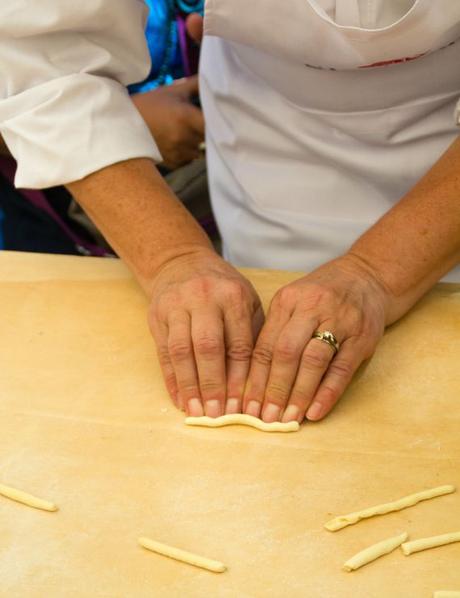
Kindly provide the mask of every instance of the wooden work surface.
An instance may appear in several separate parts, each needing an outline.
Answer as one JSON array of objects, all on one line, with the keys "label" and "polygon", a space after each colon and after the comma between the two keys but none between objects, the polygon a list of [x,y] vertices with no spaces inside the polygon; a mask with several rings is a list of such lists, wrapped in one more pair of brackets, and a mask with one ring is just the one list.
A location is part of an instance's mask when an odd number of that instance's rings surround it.
[{"label": "wooden work surface", "polygon": [[[325,531],[322,524],[333,516],[442,484],[460,484],[460,286],[440,285],[402,321],[388,330],[373,360],[359,375],[334,413],[321,424],[305,424],[298,434],[273,435],[246,428],[198,429],[184,427],[182,415],[171,405],[165,392],[146,323],[146,300],[119,261],[6,253],[0,253],[1,340],[0,345],[0,481],[58,503],[59,513],[40,512],[0,497],[0,596],[30,597],[305,598],[430,598],[435,589],[460,590],[460,543],[404,558],[400,550],[350,575],[341,570],[342,562],[363,547],[405,530],[414,538],[460,530],[460,491],[398,513],[365,521],[334,534]],[[229,571],[218,576],[139,549],[137,538],[142,535],[225,562]],[[280,285],[294,278],[294,274],[252,271],[250,277],[266,303]]]}]

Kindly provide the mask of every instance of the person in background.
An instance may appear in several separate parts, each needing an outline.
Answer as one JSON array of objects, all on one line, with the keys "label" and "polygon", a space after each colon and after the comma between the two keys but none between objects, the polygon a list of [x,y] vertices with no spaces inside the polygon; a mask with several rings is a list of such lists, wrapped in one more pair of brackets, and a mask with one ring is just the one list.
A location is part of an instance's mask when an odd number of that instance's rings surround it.
[{"label": "person in background", "polygon": [[[204,0],[146,0],[149,10],[145,33],[151,60],[151,69],[145,80],[128,86],[132,100],[147,124],[159,147],[163,160],[159,167],[168,184],[205,229],[217,246],[219,238],[210,206],[204,154],[202,150],[204,138],[204,120],[199,104],[198,80],[197,73],[200,46],[192,41],[187,31],[187,20],[195,15],[203,11]],[[15,190],[12,185],[15,169],[15,164],[0,135],[0,248],[58,253],[104,256],[113,254],[103,236],[63,186],[42,191]]]},{"label": "person in background", "polygon": [[209,197],[204,146],[204,119],[200,104],[198,82],[199,44],[195,41],[201,37],[204,0],[144,0],[150,9],[146,30],[146,38],[152,62],[150,73],[144,81],[129,86],[132,99],[148,126],[162,154],[163,162],[158,167],[173,191],[204,228],[216,248],[220,247],[219,236],[212,213]]}]

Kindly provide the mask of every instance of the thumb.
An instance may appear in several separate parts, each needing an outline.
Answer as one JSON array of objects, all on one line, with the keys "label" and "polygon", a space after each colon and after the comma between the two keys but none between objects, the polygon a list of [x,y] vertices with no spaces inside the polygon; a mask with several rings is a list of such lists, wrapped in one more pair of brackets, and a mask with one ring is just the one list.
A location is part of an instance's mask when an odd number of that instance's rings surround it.
[{"label": "thumb", "polygon": [[186,24],[188,33],[193,40],[197,43],[200,44],[202,40],[203,34],[203,17],[197,13],[193,13],[187,17]]}]

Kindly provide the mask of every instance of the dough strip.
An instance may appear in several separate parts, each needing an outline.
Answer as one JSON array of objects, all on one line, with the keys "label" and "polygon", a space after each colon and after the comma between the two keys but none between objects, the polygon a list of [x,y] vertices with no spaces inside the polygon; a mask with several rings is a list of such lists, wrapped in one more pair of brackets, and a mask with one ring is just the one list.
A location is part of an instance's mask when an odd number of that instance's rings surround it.
[{"label": "dough strip", "polygon": [[180,549],[163,544],[145,537],[141,537],[138,541],[141,546],[151,551],[164,556],[214,572],[219,573],[224,572],[227,568],[223,563],[194,554]]},{"label": "dough strip", "polygon": [[433,595],[433,598],[460,598],[460,591],[435,591]]},{"label": "dough strip", "polygon": [[264,422],[258,418],[244,414],[229,414],[216,418],[204,417],[187,417],[185,420],[186,425],[193,426],[214,427],[212,428],[234,425],[243,425],[253,427],[259,430],[267,432],[294,432],[298,431],[300,427],[298,422],[294,421],[286,423],[277,422],[269,423]]},{"label": "dough strip", "polygon": [[346,515],[340,516],[329,521],[323,526],[330,531],[337,531],[345,527],[356,523],[363,519],[379,515],[383,515],[392,512],[398,511],[413,506],[422,501],[431,499],[436,497],[455,492],[456,488],[452,485],[446,485],[409,495],[393,502],[386,503],[367,508],[363,510],[350,513]]},{"label": "dough strip", "polygon": [[15,501],[34,508],[47,511],[53,512],[58,510],[58,507],[53,503],[36,497],[20,490],[1,484],[0,485],[0,495],[1,495]]},{"label": "dough strip", "polygon": [[407,556],[413,553],[457,542],[460,542],[460,531],[431,537],[424,538],[405,543],[401,546],[403,553]]},{"label": "dough strip", "polygon": [[344,563],[343,568],[344,570],[350,572],[359,568],[391,552],[401,545],[402,543],[406,541],[408,537],[408,533],[402,533],[400,535],[388,538],[361,551]]}]

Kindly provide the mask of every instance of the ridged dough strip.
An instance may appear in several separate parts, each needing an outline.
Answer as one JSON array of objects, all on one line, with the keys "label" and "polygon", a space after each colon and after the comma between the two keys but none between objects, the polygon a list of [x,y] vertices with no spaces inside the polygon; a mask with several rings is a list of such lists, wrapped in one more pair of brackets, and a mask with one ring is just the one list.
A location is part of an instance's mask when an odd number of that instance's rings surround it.
[{"label": "ridged dough strip", "polygon": [[214,428],[232,425],[243,425],[252,427],[265,432],[294,432],[298,431],[300,427],[298,422],[294,421],[286,423],[277,422],[269,423],[264,422],[258,418],[245,414],[229,414],[216,418],[204,417],[187,417],[185,420],[185,424],[191,426],[197,426],[210,427]]},{"label": "ridged dough strip", "polygon": [[427,500],[447,494],[455,492],[456,488],[451,484],[442,486],[412,494],[395,501],[378,505],[337,517],[328,522],[323,526],[329,531],[337,531],[345,527],[356,523],[363,519],[379,515],[383,515],[392,512],[398,511],[413,506],[422,501]]}]

